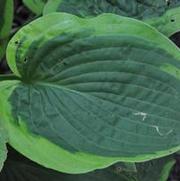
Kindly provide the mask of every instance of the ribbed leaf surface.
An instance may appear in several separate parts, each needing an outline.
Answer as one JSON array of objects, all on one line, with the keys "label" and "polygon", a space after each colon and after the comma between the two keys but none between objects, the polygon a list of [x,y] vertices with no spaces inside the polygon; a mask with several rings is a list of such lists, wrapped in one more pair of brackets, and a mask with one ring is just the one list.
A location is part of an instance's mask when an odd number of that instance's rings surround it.
[{"label": "ribbed leaf surface", "polygon": [[[82,161],[75,163],[79,165],[74,168],[65,161],[66,167],[60,168],[56,165],[50,166],[47,160],[40,160],[43,155],[38,158],[33,152],[41,149],[41,144],[27,151],[26,141],[20,146],[12,135],[10,138],[12,145],[18,149],[32,159],[55,169],[67,172],[83,172],[97,168],[104,167],[118,160],[138,161],[166,155],[179,149],[180,124],[179,120],[180,112],[179,106],[180,100],[179,92],[180,88],[179,71],[180,65],[179,50],[164,36],[145,24],[135,20],[114,15],[104,15],[91,19],[82,19],[72,15],[55,13],[44,17],[28,25],[18,32],[9,45],[8,52],[8,60],[13,71],[21,77],[22,81],[12,90],[9,99],[14,123],[20,128],[22,124],[26,126],[29,133],[35,139],[41,137],[56,145],[61,149],[67,151],[74,158],[68,158],[70,163],[76,158],[82,159],[86,157],[86,169]],[[59,158],[64,158],[62,153]],[[43,29],[47,26],[51,29]]]},{"label": "ribbed leaf surface", "polygon": [[51,11],[53,5],[55,11],[65,12],[72,13],[74,14],[82,17],[93,16],[103,13],[113,13],[126,16],[142,19],[153,17],[161,16],[168,9],[179,6],[180,4],[179,0],[166,1],[164,0],[144,0],[146,1],[138,0],[128,0],[124,1],[120,0],[57,0],[53,1],[49,1],[46,7],[45,12]]}]

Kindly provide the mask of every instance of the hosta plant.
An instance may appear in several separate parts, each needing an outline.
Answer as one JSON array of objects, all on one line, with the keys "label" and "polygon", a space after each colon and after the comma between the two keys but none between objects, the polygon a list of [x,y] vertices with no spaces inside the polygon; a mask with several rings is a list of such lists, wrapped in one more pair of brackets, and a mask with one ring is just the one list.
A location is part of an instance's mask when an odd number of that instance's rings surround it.
[{"label": "hosta plant", "polygon": [[179,104],[180,100],[180,51],[171,41],[152,27],[138,20],[111,14],[105,14],[92,18],[86,19],[64,13],[53,13],[36,20],[23,27],[12,39],[8,45],[7,54],[8,63],[14,75],[1,78],[0,87],[0,115],[3,125],[7,131],[9,144],[21,153],[32,160],[46,167],[59,171],[69,173],[84,173],[109,166],[117,162],[141,162],[172,154],[180,149],[180,124],[179,120],[180,112]]},{"label": "hosta plant", "polygon": [[[74,180],[81,181],[167,181],[172,168],[176,162],[174,155],[178,155],[180,148],[180,93],[180,50],[167,38],[180,30],[180,0],[174,0],[126,0],[26,0],[22,1],[36,16],[43,16],[21,28],[10,41],[6,53],[6,58],[12,74],[0,75],[0,181],[70,181]],[[11,29],[13,13],[13,0],[0,0],[0,59],[4,54],[9,36]]]}]

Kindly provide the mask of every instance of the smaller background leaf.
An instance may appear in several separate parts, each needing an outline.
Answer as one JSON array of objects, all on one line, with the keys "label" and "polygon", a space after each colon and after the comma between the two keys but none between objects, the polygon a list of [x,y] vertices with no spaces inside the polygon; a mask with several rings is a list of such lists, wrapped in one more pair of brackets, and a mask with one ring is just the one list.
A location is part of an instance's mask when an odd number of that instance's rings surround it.
[{"label": "smaller background leaf", "polygon": [[23,0],[23,3],[34,13],[38,15],[40,15],[42,13],[44,6],[47,1],[48,0]]},{"label": "smaller background leaf", "polygon": [[111,13],[129,17],[142,20],[148,23],[156,28],[165,35],[169,37],[180,29],[180,0],[147,0],[143,1],[135,0],[129,0],[125,1],[119,0],[53,0],[49,0],[44,9],[44,14],[55,12],[65,12],[73,14],[82,17],[89,17],[96,16],[103,13]]}]

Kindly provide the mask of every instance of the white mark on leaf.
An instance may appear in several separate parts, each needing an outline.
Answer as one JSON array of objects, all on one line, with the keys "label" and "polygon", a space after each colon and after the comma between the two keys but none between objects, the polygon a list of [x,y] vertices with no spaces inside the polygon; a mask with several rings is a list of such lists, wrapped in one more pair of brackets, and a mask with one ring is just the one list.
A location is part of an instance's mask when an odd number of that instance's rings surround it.
[{"label": "white mark on leaf", "polygon": [[142,116],[142,121],[144,121],[147,117],[147,113],[142,112],[138,112],[133,114],[137,116]]},{"label": "white mark on leaf", "polygon": [[159,127],[155,125],[151,125],[151,127],[155,128],[157,132],[160,136],[167,136],[171,133],[174,131],[172,129],[165,133],[162,133],[159,128]]}]

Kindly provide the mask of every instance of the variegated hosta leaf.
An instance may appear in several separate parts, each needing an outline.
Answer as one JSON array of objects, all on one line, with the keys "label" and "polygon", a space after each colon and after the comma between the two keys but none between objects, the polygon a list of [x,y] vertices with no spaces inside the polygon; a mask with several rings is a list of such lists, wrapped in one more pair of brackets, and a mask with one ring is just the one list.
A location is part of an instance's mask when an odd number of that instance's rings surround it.
[{"label": "variegated hosta leaf", "polygon": [[13,0],[0,0],[0,61],[1,59],[4,55],[7,43],[7,39],[8,39],[12,24],[13,14]]},{"label": "variegated hosta leaf", "polygon": [[116,15],[106,14],[90,19],[82,19],[75,16],[63,13],[55,13],[43,17],[31,23],[20,30],[9,43],[7,56],[9,64],[12,70],[21,80],[1,82],[0,102],[4,107],[0,110],[0,114],[6,121],[6,126],[9,131],[11,145],[29,158],[47,167],[70,173],[82,173],[99,168],[103,168],[117,161],[142,161],[167,155],[180,149],[180,104],[180,53],[178,48],[170,41],[151,27],[139,21]]},{"label": "variegated hosta leaf", "polygon": [[44,6],[47,1],[48,0],[23,0],[23,3],[33,12],[38,15],[42,14]]},{"label": "variegated hosta leaf", "polygon": [[103,13],[112,13],[124,16],[132,17],[138,19],[143,20],[148,23],[155,27],[160,31],[166,35],[169,36],[180,30],[180,1],[178,0],[121,0],[53,0],[49,0],[44,9],[44,15],[53,12],[65,12],[77,15],[81,17],[87,17],[96,16]]}]

